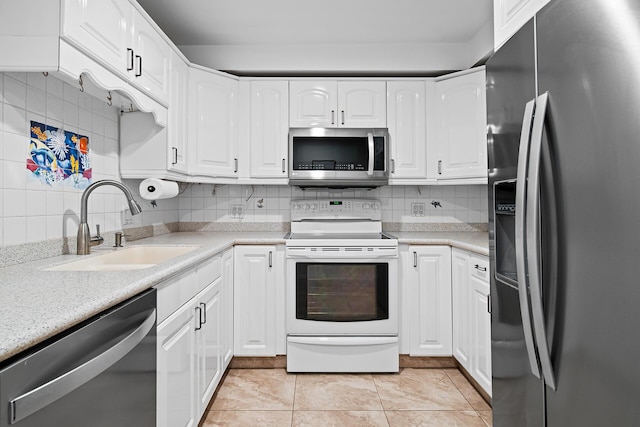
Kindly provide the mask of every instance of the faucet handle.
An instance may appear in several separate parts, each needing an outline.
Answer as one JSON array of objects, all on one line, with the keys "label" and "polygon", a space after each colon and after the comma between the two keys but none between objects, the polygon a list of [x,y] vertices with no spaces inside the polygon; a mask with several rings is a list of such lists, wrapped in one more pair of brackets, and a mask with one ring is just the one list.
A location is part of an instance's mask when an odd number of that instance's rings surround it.
[{"label": "faucet handle", "polygon": [[90,246],[94,246],[99,245],[103,243],[104,239],[100,234],[100,226],[98,223],[96,226],[97,233],[96,236],[90,237]]}]

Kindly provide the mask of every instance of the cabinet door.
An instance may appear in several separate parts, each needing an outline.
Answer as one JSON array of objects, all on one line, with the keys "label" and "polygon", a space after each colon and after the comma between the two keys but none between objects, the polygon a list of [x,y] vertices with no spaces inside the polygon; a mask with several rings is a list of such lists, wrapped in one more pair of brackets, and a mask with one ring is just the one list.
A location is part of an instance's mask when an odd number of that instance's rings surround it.
[{"label": "cabinet door", "polygon": [[234,354],[241,356],[276,356],[276,326],[275,271],[273,263],[275,256],[275,246],[235,246],[234,252]]},{"label": "cabinet door", "polygon": [[453,354],[457,361],[469,372],[471,371],[471,306],[471,296],[472,298],[471,285],[469,282],[469,256],[466,252],[455,249],[452,249],[452,312],[453,327],[452,331],[453,347]]},{"label": "cabinet door", "polygon": [[488,273],[489,262],[488,258],[484,257],[472,256],[470,260],[471,277],[470,278],[471,302],[471,310],[472,316],[471,329],[473,336],[473,347],[471,369],[471,374],[482,387],[491,395],[491,318],[489,302],[490,296],[490,289]]},{"label": "cabinet door", "polygon": [[133,10],[134,58],[134,68],[131,72],[132,82],[154,98],[164,104],[168,104],[169,92],[169,85],[170,47],[152,25],[138,12]]},{"label": "cabinet door", "polygon": [[337,127],[337,81],[289,81],[290,99],[290,114],[289,127]]},{"label": "cabinet door", "polygon": [[387,114],[391,153],[391,178],[426,178],[426,118],[425,83],[418,81],[389,81],[387,85]]},{"label": "cabinet door", "polygon": [[250,139],[251,177],[262,178],[279,178],[288,176],[287,170],[288,134],[288,81],[255,81],[250,83]]},{"label": "cabinet door", "polygon": [[233,249],[229,249],[224,253],[222,258],[223,274],[223,286],[221,332],[222,338],[223,360],[223,373],[229,364],[233,356],[234,312],[233,308],[234,302],[234,266]]},{"label": "cabinet door", "polygon": [[197,302],[199,319],[195,319],[199,329],[196,335],[198,385],[198,407],[197,414],[199,418],[206,408],[222,376],[222,353],[220,328],[221,324],[222,286],[222,278],[218,278],[198,295]]},{"label": "cabinet door", "polygon": [[342,81],[338,83],[338,127],[353,128],[383,128],[387,127],[386,104],[386,82],[382,81]]},{"label": "cabinet door", "polygon": [[487,178],[486,102],[485,73],[483,69],[479,71],[437,82],[436,87],[438,107],[437,111],[438,121],[438,179],[465,178]]},{"label": "cabinet door", "polygon": [[451,249],[447,246],[412,246],[410,251],[414,259],[413,268],[413,280],[409,281],[412,287],[411,328],[411,355],[448,356],[452,355],[451,332]]},{"label": "cabinet door", "polygon": [[494,46],[496,50],[514,34],[519,29],[534,16],[537,12],[551,0],[494,0]]},{"label": "cabinet door", "polygon": [[157,421],[158,427],[191,426],[196,426],[198,422],[195,405],[196,376],[195,367],[196,363],[195,352],[195,335],[194,308],[195,300],[184,305],[160,324],[157,328]]},{"label": "cabinet door", "polygon": [[97,1],[75,0],[64,0],[62,14],[62,36],[81,48],[91,56],[117,73],[124,76],[128,73],[127,69],[133,69],[133,62],[132,17],[133,9],[128,0],[109,0]]},{"label": "cabinet door", "polygon": [[170,95],[168,132],[169,138],[167,146],[168,153],[167,158],[167,169],[178,172],[187,173],[187,157],[186,153],[188,137],[188,110],[189,70],[188,66],[177,53],[171,51]]},{"label": "cabinet door", "polygon": [[190,173],[208,176],[225,177],[236,177],[238,169],[237,148],[237,130],[236,125],[238,106],[238,81],[196,68],[190,68],[190,92],[191,100],[189,109],[192,122],[190,129],[191,134],[189,140],[193,145],[189,145]]}]

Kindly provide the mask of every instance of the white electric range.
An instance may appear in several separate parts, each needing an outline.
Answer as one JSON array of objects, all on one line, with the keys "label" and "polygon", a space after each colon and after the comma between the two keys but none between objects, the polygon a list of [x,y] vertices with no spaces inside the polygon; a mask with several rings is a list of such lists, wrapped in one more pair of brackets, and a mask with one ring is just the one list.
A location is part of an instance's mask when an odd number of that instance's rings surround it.
[{"label": "white electric range", "polygon": [[398,372],[398,240],[382,232],[381,207],[379,201],[358,199],[322,199],[318,200],[293,200],[291,204],[291,233],[286,242],[287,276],[287,371],[292,372]]}]

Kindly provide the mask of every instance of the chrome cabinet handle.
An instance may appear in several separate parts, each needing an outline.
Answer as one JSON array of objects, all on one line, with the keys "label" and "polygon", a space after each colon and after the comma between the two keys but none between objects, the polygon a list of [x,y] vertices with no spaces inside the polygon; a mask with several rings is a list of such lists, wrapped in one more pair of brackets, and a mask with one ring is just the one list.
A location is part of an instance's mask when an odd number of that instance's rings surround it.
[{"label": "chrome cabinet handle", "polygon": [[541,378],[541,374],[533,337],[533,326],[531,322],[528,284],[526,270],[525,212],[527,203],[526,180],[528,161],[531,126],[535,104],[535,99],[526,104],[520,138],[516,182],[515,240],[516,262],[516,268],[521,317],[523,326],[525,346],[527,351],[531,372],[536,378]]},{"label": "chrome cabinet handle", "polygon": [[442,173],[442,160],[438,160],[438,174],[441,175]]},{"label": "chrome cabinet handle", "polygon": [[395,173],[396,169],[395,171],[395,159],[391,159],[391,173]]},{"label": "chrome cabinet handle", "polygon": [[130,71],[134,69],[134,53],[133,49],[129,48],[127,48],[127,51],[129,55],[129,62],[127,66],[127,71]]},{"label": "chrome cabinet handle", "polygon": [[178,162],[178,151],[177,147],[172,147],[173,154],[173,158],[172,165],[176,165]]},{"label": "chrome cabinet handle", "polygon": [[273,265],[272,260],[272,251],[269,251],[268,260],[268,264],[269,268],[272,268]]},{"label": "chrome cabinet handle", "polygon": [[343,110],[342,109],[341,114],[342,118],[341,123],[343,125],[345,125],[345,111]]},{"label": "chrome cabinet handle", "polygon": [[135,74],[135,77],[139,77],[142,76],[142,57],[139,55],[135,55],[135,56],[138,60],[138,69]]},{"label": "chrome cabinet handle", "polygon": [[417,267],[418,263],[417,258],[417,252],[415,251],[413,252],[414,258],[414,267]]},{"label": "chrome cabinet handle", "polygon": [[534,332],[541,366],[545,382],[552,390],[556,390],[555,376],[553,371],[548,344],[542,299],[540,251],[541,247],[540,226],[540,172],[544,126],[548,103],[548,92],[539,96],[536,100],[536,106],[532,128],[527,185],[527,193],[526,222],[528,271],[530,284],[532,317],[534,326]]},{"label": "chrome cabinet handle", "polygon": [[331,110],[331,125],[334,125],[335,123],[335,110]]},{"label": "chrome cabinet handle", "polygon": [[286,160],[284,157],[282,160],[282,172],[283,174],[286,173]]},{"label": "chrome cabinet handle", "polygon": [[156,320],[156,310],[152,309],[151,313],[123,339],[102,353],[60,376],[17,397],[9,402],[10,423],[13,424],[42,409],[52,403],[62,398],[88,382],[108,369],[133,350],[136,346],[142,342],[154,325]]},{"label": "chrome cabinet handle", "polygon": [[490,313],[492,312],[492,304],[491,299],[491,295],[490,293],[487,297],[487,312]]},{"label": "chrome cabinet handle", "polygon": [[200,314],[203,315],[203,320],[201,317],[200,322],[202,324],[200,325],[208,323],[207,322],[206,303],[200,303],[200,306],[203,308],[200,310]]},{"label": "chrome cabinet handle", "polygon": [[373,176],[374,172],[374,141],[372,132],[367,134],[368,142],[368,166],[367,175],[369,176]]},{"label": "chrome cabinet handle", "polygon": [[198,306],[194,308],[197,312],[197,320],[198,324],[195,328],[196,331],[200,330],[202,326],[202,319],[201,308]]},{"label": "chrome cabinet handle", "polygon": [[238,171],[238,159],[236,158],[234,158],[234,173],[237,173]]},{"label": "chrome cabinet handle", "polygon": [[482,267],[478,264],[475,264],[474,268],[479,271],[486,272],[487,270],[487,268],[486,267]]}]

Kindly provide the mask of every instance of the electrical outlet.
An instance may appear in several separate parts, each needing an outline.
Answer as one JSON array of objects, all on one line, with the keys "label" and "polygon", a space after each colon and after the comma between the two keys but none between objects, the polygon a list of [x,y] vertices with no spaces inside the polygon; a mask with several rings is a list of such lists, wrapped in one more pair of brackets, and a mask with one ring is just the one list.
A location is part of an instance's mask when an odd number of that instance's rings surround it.
[{"label": "electrical outlet", "polygon": [[232,204],[231,207],[231,217],[234,218],[239,219],[243,218],[244,214],[244,206],[241,204]]},{"label": "electrical outlet", "polygon": [[124,226],[133,225],[134,223],[134,218],[131,212],[128,208],[123,208],[122,215],[122,225]]},{"label": "electrical outlet", "polygon": [[412,216],[417,217],[421,217],[425,216],[425,203],[413,203],[412,202],[411,207]]}]

